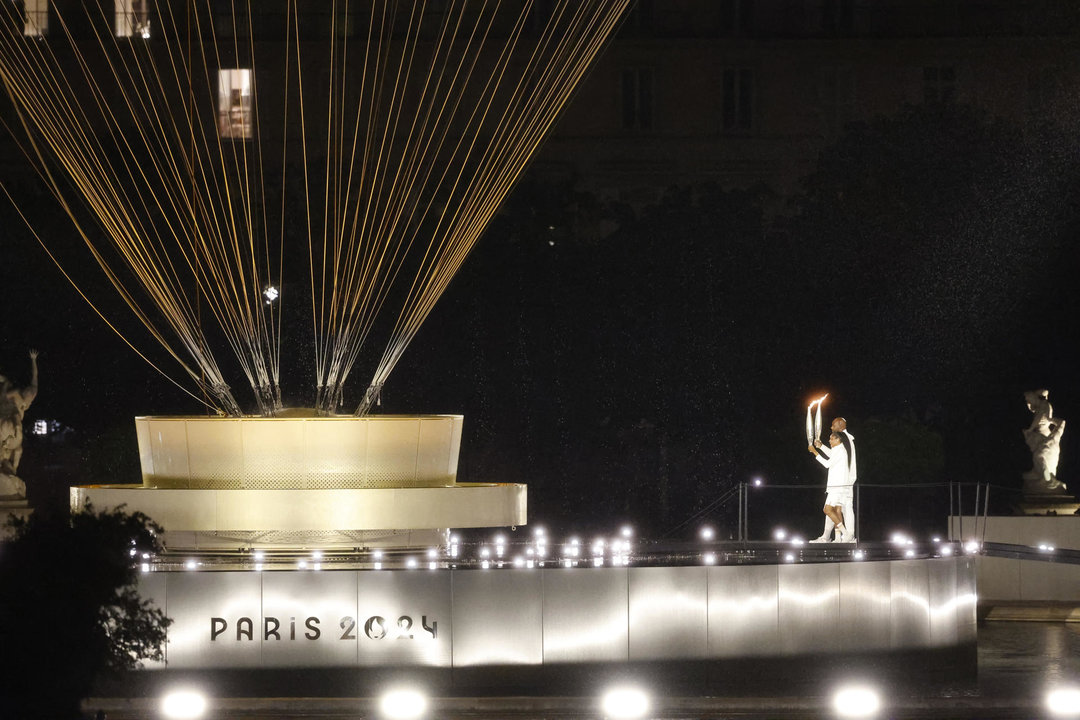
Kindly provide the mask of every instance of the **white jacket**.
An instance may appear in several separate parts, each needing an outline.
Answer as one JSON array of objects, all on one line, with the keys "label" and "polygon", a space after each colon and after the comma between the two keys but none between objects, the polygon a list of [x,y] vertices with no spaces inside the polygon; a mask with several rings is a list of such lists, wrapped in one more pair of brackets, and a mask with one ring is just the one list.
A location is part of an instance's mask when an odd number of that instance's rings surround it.
[{"label": "white jacket", "polygon": [[827,488],[850,487],[854,484],[854,478],[849,470],[847,452],[842,444],[835,447],[821,448],[816,456],[817,461],[829,470],[828,475]]},{"label": "white jacket", "polygon": [[849,441],[851,449],[851,454],[849,470],[850,483],[853,484],[857,481],[857,456],[854,438],[847,430],[842,431],[847,437]]}]

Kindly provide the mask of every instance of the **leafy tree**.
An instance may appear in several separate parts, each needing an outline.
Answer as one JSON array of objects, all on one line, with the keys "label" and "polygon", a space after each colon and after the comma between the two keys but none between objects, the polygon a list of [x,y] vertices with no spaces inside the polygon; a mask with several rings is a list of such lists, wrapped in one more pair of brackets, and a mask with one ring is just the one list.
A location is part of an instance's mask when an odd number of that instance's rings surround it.
[{"label": "leafy tree", "polygon": [[141,553],[159,550],[160,528],[141,512],[127,513],[121,508],[99,512],[90,508],[78,514],[38,511],[27,520],[11,522],[13,537],[0,548],[0,718],[78,718],[80,701],[88,695],[99,676],[137,668],[142,659],[161,660],[169,621],[162,611],[138,596],[136,560]]}]

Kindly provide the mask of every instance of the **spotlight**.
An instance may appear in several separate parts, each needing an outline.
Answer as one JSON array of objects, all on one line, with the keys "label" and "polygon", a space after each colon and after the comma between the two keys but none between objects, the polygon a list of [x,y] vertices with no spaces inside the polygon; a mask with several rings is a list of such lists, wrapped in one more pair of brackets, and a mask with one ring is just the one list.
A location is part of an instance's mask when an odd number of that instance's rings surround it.
[{"label": "spotlight", "polygon": [[786,531],[782,528],[777,528],[774,532],[774,539],[778,541],[783,541],[787,535]]},{"label": "spotlight", "polygon": [[417,560],[412,557],[408,557],[406,563],[407,568],[411,569],[415,569],[417,566]]},{"label": "spotlight", "polygon": [[763,479],[760,477],[755,477],[752,481],[753,486],[755,487],[759,487],[763,486]]},{"label": "spotlight", "polygon": [[710,541],[714,539],[715,535],[713,528],[706,526],[702,527],[699,533],[701,539],[706,541]]},{"label": "spotlight", "polygon": [[973,554],[979,552],[979,543],[973,540],[968,542],[964,546],[965,551],[969,554]]},{"label": "spotlight", "polygon": [[202,717],[206,710],[207,703],[206,698],[202,693],[194,690],[176,690],[167,694],[162,698],[161,707],[162,714],[168,718],[176,720],[190,720]]},{"label": "spotlight", "polygon": [[716,562],[716,555],[713,553],[706,553],[703,557],[703,563],[707,565],[714,565]]},{"label": "spotlight", "polygon": [[1050,690],[1046,695],[1046,706],[1052,716],[1066,718],[1080,718],[1080,688],[1074,687],[1063,687]]},{"label": "spotlight", "polygon": [[904,554],[906,558],[914,558],[916,553],[913,549],[907,549]]},{"label": "spotlight", "polygon": [[280,297],[280,291],[274,285],[268,285],[263,292],[266,304],[270,304]]},{"label": "spotlight", "polygon": [[951,546],[946,545],[941,548],[940,554],[944,557],[948,557],[952,555],[953,551]]},{"label": "spotlight", "polygon": [[649,698],[643,690],[632,687],[618,687],[610,690],[603,696],[601,704],[603,715],[613,720],[639,718],[644,717],[649,708]]},{"label": "spotlight", "polygon": [[839,717],[850,718],[865,718],[872,717],[877,714],[881,706],[881,700],[879,694],[872,688],[861,686],[847,686],[836,692],[833,698],[833,707]]},{"label": "spotlight", "polygon": [[142,563],[141,566],[141,572],[146,573],[150,571],[150,567],[149,563]]},{"label": "spotlight", "polygon": [[794,562],[795,558],[793,553],[788,553],[784,555],[785,562]]},{"label": "spotlight", "polygon": [[414,689],[395,689],[384,694],[379,701],[380,715],[388,720],[410,720],[422,717],[427,709],[428,702],[424,694]]},{"label": "spotlight", "polygon": [[621,533],[624,538],[629,538],[633,536],[633,530],[629,525],[621,527]]},{"label": "spotlight", "polygon": [[264,560],[265,555],[264,551],[260,550],[256,550],[253,555],[255,560],[260,562]]},{"label": "spotlight", "polygon": [[312,559],[316,561],[320,561],[323,557],[323,552],[320,550],[316,550],[312,552]]},{"label": "spotlight", "polygon": [[185,562],[185,569],[190,570],[195,570],[197,566],[195,559],[190,559]]},{"label": "spotlight", "polygon": [[853,554],[853,558],[856,560],[863,560],[865,557],[865,552],[860,549],[856,549]]}]

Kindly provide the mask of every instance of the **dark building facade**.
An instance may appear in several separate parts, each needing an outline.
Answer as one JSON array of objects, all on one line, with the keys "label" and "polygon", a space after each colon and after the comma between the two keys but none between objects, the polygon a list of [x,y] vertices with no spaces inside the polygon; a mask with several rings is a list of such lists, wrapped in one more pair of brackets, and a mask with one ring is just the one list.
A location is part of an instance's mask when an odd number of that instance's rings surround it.
[{"label": "dark building facade", "polygon": [[[1074,89],[1080,79],[1080,6],[1069,0],[636,0],[613,41],[579,89],[535,160],[535,172],[579,176],[589,190],[636,204],[651,201],[667,186],[714,181],[725,187],[769,186],[783,195],[793,190],[819,153],[850,122],[893,113],[905,103],[964,102],[1023,123],[1048,120],[1064,123],[1075,117]],[[255,54],[271,64],[266,76],[278,74],[288,13],[280,1],[253,4],[250,19],[241,4],[220,3],[218,22],[199,31],[219,41],[255,37],[260,47]],[[251,135],[252,77],[242,61],[229,59],[217,100],[219,134],[243,140]],[[101,0],[102,13],[115,16],[115,33],[123,41],[161,43],[162,12],[176,12],[184,3],[155,3],[151,0]],[[363,3],[336,20],[325,8],[306,8],[300,18],[300,39],[315,47],[328,30],[360,41],[366,16]],[[28,39],[59,34],[56,0],[24,0],[21,10]],[[280,137],[270,113],[260,119],[265,138]],[[532,12],[539,19],[554,6],[552,0],[537,0]],[[329,78],[329,69],[313,67],[310,74],[317,84]],[[447,2],[428,2],[426,13],[445,12]],[[5,165],[19,164],[10,146],[3,152]],[[5,101],[4,122],[18,122]]]},{"label": "dark building facade", "polygon": [[837,137],[847,123],[895,113],[904,103],[961,102],[1023,124],[1046,121],[1066,123],[1076,116],[1076,89],[1080,80],[1080,4],[1052,0],[640,0],[536,159],[537,170],[576,173],[590,188],[632,203],[650,201],[668,185],[713,181],[724,187],[748,187],[761,183],[785,195],[811,167],[820,150]]}]

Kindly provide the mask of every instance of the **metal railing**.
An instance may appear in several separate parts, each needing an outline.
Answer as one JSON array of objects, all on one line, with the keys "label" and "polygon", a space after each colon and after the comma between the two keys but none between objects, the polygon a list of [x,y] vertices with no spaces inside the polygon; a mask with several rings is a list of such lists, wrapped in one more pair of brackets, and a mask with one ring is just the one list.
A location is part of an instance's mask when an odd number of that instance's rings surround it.
[{"label": "metal railing", "polygon": [[[856,483],[853,488],[854,498],[853,518],[848,519],[849,530],[859,538],[863,519],[905,525],[909,531],[922,532],[939,526],[937,534],[952,541],[967,538],[985,539],[992,489],[998,498],[1003,494],[1020,493],[1019,489],[974,482],[939,482],[894,484]],[[825,489],[819,485],[779,485],[756,481],[739,483],[679,526],[675,530],[737,498],[737,539],[744,542],[751,539],[751,496],[757,496],[766,502],[764,509],[758,500],[753,503],[755,528],[763,521],[767,526],[790,524],[793,511],[792,494],[817,494],[823,503]],[[767,495],[779,491],[788,495],[783,502],[765,500]],[[964,514],[974,519],[975,527],[965,533]],[[819,512],[821,505],[807,499],[805,506]],[[949,516],[959,518],[955,532],[948,520]],[[806,516],[800,514],[798,522],[803,522]],[[906,496],[896,500],[896,492]],[[905,511],[909,522],[903,523]],[[820,520],[821,515],[815,515],[815,523]]]}]

